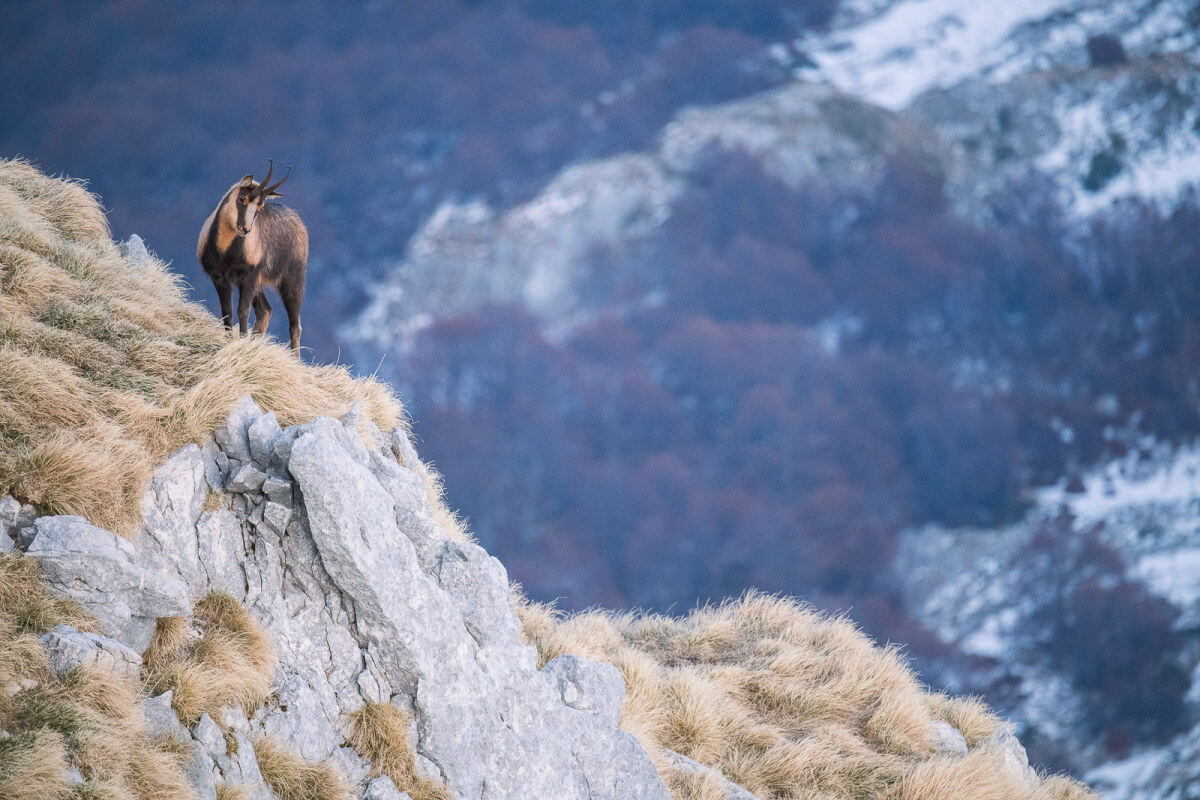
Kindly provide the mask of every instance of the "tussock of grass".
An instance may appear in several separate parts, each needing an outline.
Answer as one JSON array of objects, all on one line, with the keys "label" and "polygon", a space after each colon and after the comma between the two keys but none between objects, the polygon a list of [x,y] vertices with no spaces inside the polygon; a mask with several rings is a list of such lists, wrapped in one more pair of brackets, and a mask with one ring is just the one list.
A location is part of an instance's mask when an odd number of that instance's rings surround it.
[{"label": "tussock of grass", "polygon": [[948,723],[961,732],[969,748],[973,748],[998,728],[1001,721],[981,699],[975,697],[955,698],[943,693],[927,695],[926,701],[934,719]]},{"label": "tussock of grass", "polygon": [[21,797],[30,800],[60,800],[70,794],[71,789],[66,776],[67,763],[65,746],[61,735],[48,729],[14,735],[11,739],[0,740],[0,797],[12,798]]},{"label": "tussock of grass", "polygon": [[672,798],[689,798],[689,800],[727,800],[724,781],[715,773],[711,772],[702,775],[672,767],[663,771],[663,779]]},{"label": "tussock of grass", "polygon": [[195,724],[205,712],[214,716],[222,706],[239,705],[249,714],[268,697],[277,662],[274,647],[269,635],[232,597],[213,591],[196,604],[192,620],[167,617],[158,621],[155,635],[143,656],[146,686],[154,693],[173,690],[173,707],[186,725]]},{"label": "tussock of grass", "polygon": [[253,744],[260,771],[265,782],[280,800],[350,800],[353,796],[345,780],[335,768],[326,762],[315,764],[309,763],[296,753],[282,746],[269,737],[263,737],[255,740]]},{"label": "tussock of grass", "polygon": [[404,422],[402,407],[385,386],[372,380],[355,380],[344,368],[301,365],[287,350],[260,337],[232,339],[210,312],[183,299],[178,279],[159,264],[133,269],[114,244],[98,200],[75,182],[50,178],[23,161],[0,160],[0,490],[36,504],[44,513],[75,514],[129,537],[141,523],[138,502],[153,468],[184,443],[203,441],[247,393],[286,425],[308,421],[319,415],[342,415],[357,401],[363,419],[388,430]]},{"label": "tussock of grass", "polygon": [[1056,797],[1045,784],[1027,782],[1019,775],[1005,768],[1004,755],[997,750],[983,747],[971,751],[963,758],[943,757],[933,758],[919,764],[885,795],[886,800],[957,800],[968,797],[978,800],[1038,800]]},{"label": "tussock of grass", "polygon": [[372,763],[372,778],[387,774],[400,792],[406,792],[415,800],[450,800],[451,796],[447,789],[418,775],[416,771],[414,755],[409,741],[408,728],[410,715],[389,703],[369,702],[362,708],[347,715],[351,724],[350,742],[357,752]]},{"label": "tussock of grass", "polygon": [[1078,783],[1059,777],[1026,786],[1005,770],[996,751],[981,747],[962,760],[934,754],[934,721],[950,721],[973,746],[995,730],[1000,721],[980,702],[930,694],[920,685],[897,649],[876,647],[847,620],[820,614],[791,600],[751,593],[739,600],[694,611],[685,618],[593,612],[568,617],[522,599],[518,604],[526,641],[538,647],[540,665],[565,652],[611,663],[621,670],[627,686],[620,724],[641,739],[677,800],[704,800],[719,795],[717,784],[674,767],[661,753],[665,747],[713,768],[764,800],[885,797],[907,800],[957,797],[1080,800],[1092,796]]},{"label": "tussock of grass", "polygon": [[[145,734],[138,682],[78,668],[59,678],[51,672],[40,636],[55,625],[66,623],[82,630],[95,630],[95,622],[74,601],[49,594],[35,561],[16,554],[0,554],[0,728],[13,736],[0,742],[0,797],[43,798],[116,798],[126,800],[191,797],[179,755]],[[68,766],[77,767],[87,780],[80,788],[66,784],[65,770]]]},{"label": "tussock of grass", "polygon": [[216,800],[248,800],[249,795],[248,790],[244,785],[221,782],[217,784],[215,788]]},{"label": "tussock of grass", "polygon": [[72,599],[51,594],[46,588],[41,571],[36,562],[15,553],[0,553],[0,682],[11,680],[14,675],[20,677],[21,670],[30,660],[40,661],[36,653],[41,647],[39,636],[58,624],[71,625],[82,631],[96,631],[94,620]]}]

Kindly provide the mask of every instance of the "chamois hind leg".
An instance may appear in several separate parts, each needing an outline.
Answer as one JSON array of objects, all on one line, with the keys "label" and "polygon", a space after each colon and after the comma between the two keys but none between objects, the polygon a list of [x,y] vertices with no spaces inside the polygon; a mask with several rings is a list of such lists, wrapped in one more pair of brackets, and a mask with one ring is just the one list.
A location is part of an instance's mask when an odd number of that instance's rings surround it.
[{"label": "chamois hind leg", "polygon": [[249,316],[252,300],[257,292],[257,286],[251,284],[238,286],[238,305],[237,309],[238,317],[239,332],[241,336],[245,336],[248,332]]},{"label": "chamois hind leg", "polygon": [[267,332],[268,324],[272,311],[265,293],[265,289],[260,289],[253,299],[252,303],[255,315],[255,324],[253,328],[253,332],[260,335],[265,335]]},{"label": "chamois hind leg", "polygon": [[298,280],[282,280],[279,286],[280,294],[288,317],[290,346],[299,356],[301,329],[300,314],[304,291],[303,274]]},{"label": "chamois hind leg", "polygon": [[226,331],[230,331],[232,328],[232,285],[226,281],[219,281],[215,278],[213,282],[218,294],[221,312],[221,317]]}]

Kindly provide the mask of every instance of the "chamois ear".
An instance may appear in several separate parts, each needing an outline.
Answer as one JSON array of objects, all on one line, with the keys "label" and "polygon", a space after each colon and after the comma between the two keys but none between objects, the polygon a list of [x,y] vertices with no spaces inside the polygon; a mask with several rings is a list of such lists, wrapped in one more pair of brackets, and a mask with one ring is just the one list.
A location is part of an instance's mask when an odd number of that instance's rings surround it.
[{"label": "chamois ear", "polygon": [[272,197],[281,197],[285,195],[277,191],[271,191],[265,196],[269,198]]},{"label": "chamois ear", "polygon": [[244,187],[254,185],[255,183],[254,179],[252,174],[248,174],[241,179],[238,185]]}]

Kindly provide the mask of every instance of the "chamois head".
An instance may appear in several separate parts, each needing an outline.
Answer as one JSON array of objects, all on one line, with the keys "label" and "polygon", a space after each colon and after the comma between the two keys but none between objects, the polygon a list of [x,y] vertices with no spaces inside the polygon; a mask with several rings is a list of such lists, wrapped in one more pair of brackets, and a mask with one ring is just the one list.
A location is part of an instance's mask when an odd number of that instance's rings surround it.
[{"label": "chamois head", "polygon": [[234,188],[236,192],[234,199],[236,212],[235,232],[244,237],[252,231],[257,212],[265,203],[268,198],[283,196],[275,190],[290,176],[291,167],[288,167],[288,173],[274,185],[270,184],[273,168],[273,160],[271,158],[267,175],[261,183],[255,181],[252,174],[244,176]]}]

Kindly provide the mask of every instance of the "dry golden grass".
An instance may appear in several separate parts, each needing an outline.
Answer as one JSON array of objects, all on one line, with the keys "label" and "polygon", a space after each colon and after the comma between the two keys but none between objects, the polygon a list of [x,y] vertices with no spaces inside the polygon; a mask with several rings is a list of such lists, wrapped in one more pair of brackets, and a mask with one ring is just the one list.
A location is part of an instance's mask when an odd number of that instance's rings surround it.
[{"label": "dry golden grass", "polygon": [[4,647],[0,647],[0,682],[12,680],[12,670],[19,670],[36,648],[40,648],[40,635],[59,624],[71,625],[80,630],[95,631],[95,622],[74,600],[52,594],[47,590],[38,563],[19,554],[0,552],[0,641],[4,642]]},{"label": "dry golden grass", "polygon": [[50,730],[42,729],[36,731],[17,735],[0,742],[0,797],[30,800],[59,800],[68,796],[72,789],[66,777],[67,764],[66,751],[62,735]]},{"label": "dry golden grass", "polygon": [[315,764],[309,763],[296,753],[280,745],[269,737],[255,739],[253,744],[260,771],[265,782],[280,800],[350,800],[354,796],[341,775],[334,767],[326,762]]},{"label": "dry golden grass", "polygon": [[[56,624],[70,624],[82,630],[95,630],[95,622],[75,602],[48,594],[36,562],[16,554],[0,554],[0,727],[13,737],[0,742],[0,798],[114,798],[118,800],[189,799],[194,795],[187,785],[178,753],[146,736],[141,705],[141,687],[136,681],[76,668],[60,678],[52,674],[40,636]],[[66,785],[65,768],[76,766],[87,780],[81,788]]]},{"label": "dry golden grass", "polygon": [[662,756],[665,747],[713,768],[764,800],[880,797],[931,800],[951,797],[1076,800],[1093,797],[1083,786],[1062,777],[1026,786],[1003,769],[997,752],[981,747],[962,760],[934,753],[933,723],[940,720],[951,722],[973,746],[997,728],[999,721],[978,699],[961,700],[925,691],[895,647],[877,647],[847,620],[820,614],[791,600],[751,593],[739,600],[694,611],[685,618],[592,612],[568,617],[518,598],[526,641],[538,647],[540,665],[565,652],[611,663],[622,671],[627,687],[621,718],[622,727],[641,738],[676,800],[707,800],[721,796],[716,780],[686,774]]},{"label": "dry golden grass", "polygon": [[173,690],[172,704],[184,725],[194,725],[205,712],[215,716],[220,707],[231,704],[240,706],[249,714],[268,697],[277,662],[271,637],[232,597],[213,591],[195,605],[192,619],[166,618],[158,620],[155,635],[143,656],[145,683],[152,693]]},{"label": "dry golden grass", "polygon": [[417,775],[413,750],[410,745],[408,733],[410,715],[390,703],[368,702],[364,707],[347,715],[351,726],[350,742],[357,752],[372,763],[372,778],[387,774],[400,792],[406,792],[415,800],[450,800],[451,796],[447,788]]},{"label": "dry golden grass", "polygon": [[113,241],[98,201],[76,182],[50,178],[23,161],[0,160],[0,491],[34,503],[45,513],[77,514],[128,537],[140,523],[138,502],[153,468],[180,445],[205,439],[247,393],[263,407],[274,411],[283,425],[305,422],[319,415],[342,415],[357,401],[364,426],[370,420],[385,431],[404,423],[403,409],[387,387],[373,380],[354,379],[343,367],[301,365],[286,348],[259,337],[231,338],[207,310],[184,299],[178,279],[157,263],[141,270],[127,265]]},{"label": "dry golden grass", "polygon": [[961,732],[968,746],[972,748],[998,728],[1001,721],[981,699],[973,697],[955,698],[943,693],[927,695],[926,701],[934,719],[948,723]]},{"label": "dry golden grass", "polygon": [[248,791],[246,787],[240,784],[234,784],[221,782],[217,784],[215,788],[216,800],[247,800],[248,796]]},{"label": "dry golden grass", "polygon": [[689,798],[689,800],[726,800],[725,782],[716,773],[710,772],[702,776],[685,770],[672,767],[660,768],[660,773],[670,793],[672,798]]}]

